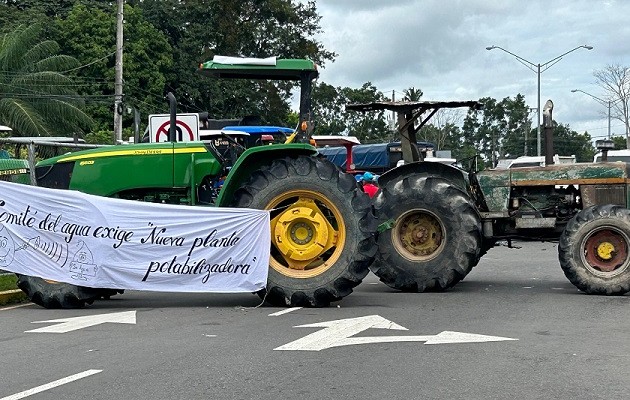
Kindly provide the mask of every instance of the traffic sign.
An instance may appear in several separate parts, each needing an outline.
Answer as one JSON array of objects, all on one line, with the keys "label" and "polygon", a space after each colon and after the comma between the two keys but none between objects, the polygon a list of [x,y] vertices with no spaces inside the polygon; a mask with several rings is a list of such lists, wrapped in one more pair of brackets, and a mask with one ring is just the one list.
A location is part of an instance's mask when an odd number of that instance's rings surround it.
[{"label": "traffic sign", "polygon": [[[194,141],[199,140],[199,113],[187,113],[185,114],[176,114],[176,141]],[[165,142],[169,140],[170,116],[169,114],[156,114],[152,115],[149,115],[149,122],[150,142]]]}]

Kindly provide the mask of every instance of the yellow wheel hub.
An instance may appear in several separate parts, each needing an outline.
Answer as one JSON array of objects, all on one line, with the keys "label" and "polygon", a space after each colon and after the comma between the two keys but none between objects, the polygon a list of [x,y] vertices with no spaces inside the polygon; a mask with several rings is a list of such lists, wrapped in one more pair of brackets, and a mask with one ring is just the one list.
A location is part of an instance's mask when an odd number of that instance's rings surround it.
[{"label": "yellow wheel hub", "polygon": [[334,204],[320,193],[309,191],[294,191],[279,196],[270,202],[267,209],[280,209],[278,215],[272,212],[271,231],[273,249],[270,264],[274,269],[287,276],[305,278],[318,275],[329,268],[339,258],[345,238],[345,228],[341,214]]},{"label": "yellow wheel hub", "polygon": [[608,260],[612,259],[613,256],[615,251],[615,248],[613,244],[609,242],[601,242],[597,247],[597,253],[599,257],[603,260]]}]

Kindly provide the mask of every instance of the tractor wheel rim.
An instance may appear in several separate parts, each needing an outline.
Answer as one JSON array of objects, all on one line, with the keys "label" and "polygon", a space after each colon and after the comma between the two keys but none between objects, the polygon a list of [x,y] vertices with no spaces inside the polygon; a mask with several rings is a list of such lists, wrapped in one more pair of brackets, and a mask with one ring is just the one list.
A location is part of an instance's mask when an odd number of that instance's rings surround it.
[{"label": "tractor wheel rim", "polygon": [[445,244],[445,231],[440,219],[433,213],[427,210],[415,209],[406,212],[399,217],[396,221],[394,229],[392,229],[392,241],[397,252],[407,259],[413,261],[426,261],[434,258],[441,253]]},{"label": "tractor wheel rim", "polygon": [[582,258],[587,268],[596,275],[604,277],[609,277],[617,275],[627,269],[630,264],[629,255],[629,249],[630,239],[626,233],[614,227],[605,227],[592,232],[583,239],[582,246]]},{"label": "tractor wheel rim", "polygon": [[272,246],[270,260],[270,266],[278,272],[286,276],[296,278],[309,278],[320,275],[330,268],[340,257],[345,243],[346,231],[344,220],[340,211],[326,196],[318,192],[307,190],[292,190],[272,199],[264,209],[272,210],[271,221],[271,238]]}]

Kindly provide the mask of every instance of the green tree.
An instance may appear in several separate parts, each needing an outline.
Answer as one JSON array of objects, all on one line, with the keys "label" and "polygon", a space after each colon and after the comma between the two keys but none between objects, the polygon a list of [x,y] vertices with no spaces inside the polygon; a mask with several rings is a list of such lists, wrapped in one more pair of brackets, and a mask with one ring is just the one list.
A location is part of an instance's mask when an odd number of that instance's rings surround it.
[{"label": "green tree", "polygon": [[[38,23],[42,24],[44,35],[48,38],[54,38],[54,34],[50,33],[54,28],[54,21],[58,18],[66,18],[74,6],[79,0],[0,0],[0,34],[11,32],[20,25],[29,25],[34,23]],[[91,8],[98,8],[102,10],[106,10],[110,8],[111,2],[96,0],[81,0],[79,2]]]},{"label": "green tree", "polygon": [[[97,127],[101,130],[111,130],[113,122],[114,78],[116,31],[115,24],[115,3],[106,12],[100,8],[77,3],[64,19],[57,19],[56,34],[65,51],[76,56],[83,66],[76,71],[81,91],[88,101],[88,109],[97,121]],[[166,83],[166,76],[172,65],[171,48],[165,35],[144,19],[141,10],[125,4],[124,13],[125,17],[123,59],[124,93],[124,111],[128,107],[133,107],[141,111],[142,115],[164,112],[168,108],[164,99]],[[132,122],[132,116],[127,116],[124,123],[129,126]]]},{"label": "green tree", "polygon": [[507,97],[499,101],[492,98],[483,98],[479,100],[483,105],[483,110],[470,110],[465,118],[462,130],[463,134],[463,144],[470,148],[474,148],[482,157],[485,161],[487,166],[494,166],[499,158],[508,156],[512,157],[523,155],[525,145],[524,140],[525,132],[530,129],[531,122],[528,116],[528,109],[523,96],[519,93],[514,99]]},{"label": "green tree", "polygon": [[346,132],[346,123],[343,118],[343,114],[347,100],[343,94],[341,88],[337,88],[322,81],[314,87],[312,94],[312,106],[315,125],[315,132],[319,135],[338,135]]},{"label": "green tree", "polygon": [[74,90],[74,82],[65,72],[78,66],[77,60],[72,57],[59,54],[59,47],[56,41],[39,39],[43,28],[38,23],[27,26],[20,26],[11,33],[5,34],[0,43],[0,124],[11,126],[15,135],[26,136],[48,136],[55,135],[64,136],[80,132],[91,124],[92,120],[82,111],[83,103],[82,99]]},{"label": "green tree", "polygon": [[[553,120],[553,133],[554,153],[556,154],[569,156],[570,155],[576,155],[576,162],[592,162],[594,156],[596,152],[592,144],[592,138],[587,132],[581,133],[571,130],[568,124],[560,124]],[[543,145],[542,151],[542,155],[546,155],[546,150]]]},{"label": "green tree", "polygon": [[[5,0],[4,2],[7,7],[19,10],[20,11],[35,12],[40,13],[50,18],[66,16],[70,11],[77,0]],[[100,2],[96,0],[82,0],[83,3],[103,4],[105,2]]]},{"label": "green tree", "polygon": [[48,19],[45,15],[38,10],[25,9],[20,7],[12,1],[0,2],[0,35],[12,32],[16,28],[21,25],[32,24],[33,22]]},{"label": "green tree", "polygon": [[419,140],[430,142],[436,146],[436,150],[452,150],[461,147],[461,139],[462,133],[460,127],[465,113],[460,109],[439,109],[431,118],[427,124],[420,129],[417,136]]},{"label": "green tree", "polygon": [[356,103],[368,103],[386,100],[382,93],[377,90],[375,86],[368,82],[358,89],[343,87],[336,87],[323,83],[317,84],[313,91],[313,112],[316,124],[316,133],[322,135],[334,135],[345,134],[358,137],[363,143],[374,143],[386,141],[391,137],[392,133],[388,127],[385,118],[385,111],[361,112],[346,110],[345,105]]},{"label": "green tree", "polygon": [[414,87],[410,87],[410,88],[402,90],[404,95],[403,100],[406,101],[410,101],[414,102],[416,101],[420,101],[422,96],[423,96],[423,91]]},{"label": "green tree", "polygon": [[625,137],[621,136],[612,136],[611,139],[613,142],[615,146],[615,149],[627,149],[627,142]]},{"label": "green tree", "polygon": [[285,124],[290,111],[291,90],[295,87],[294,83],[211,80],[196,73],[199,64],[217,55],[253,57],[308,58],[323,66],[326,61],[334,59],[335,54],[324,49],[321,43],[314,39],[321,30],[319,25],[320,19],[314,1],[276,0],[271,1],[247,0],[236,2],[229,0],[186,2],[178,0],[136,0],[128,2],[142,8],[147,19],[160,31],[166,34],[173,49],[173,70],[167,77],[169,90],[177,96],[179,107],[183,112],[209,111],[212,117],[228,118],[254,114],[261,116],[263,123]]}]

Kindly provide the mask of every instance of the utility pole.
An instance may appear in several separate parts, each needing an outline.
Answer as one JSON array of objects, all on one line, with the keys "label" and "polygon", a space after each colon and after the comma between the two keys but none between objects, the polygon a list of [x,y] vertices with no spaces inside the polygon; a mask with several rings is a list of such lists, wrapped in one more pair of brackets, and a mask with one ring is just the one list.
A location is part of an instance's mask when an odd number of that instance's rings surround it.
[{"label": "utility pole", "polygon": [[[392,111],[392,122],[391,127],[392,129],[396,129],[397,116],[395,111]],[[396,102],[395,101],[395,90],[392,90],[392,103]]]},{"label": "utility pole", "polygon": [[601,104],[605,106],[607,106],[608,111],[607,115],[608,119],[608,138],[610,141],[611,137],[611,110],[612,104],[613,104],[617,102],[621,100],[619,99],[618,99],[614,101],[602,99],[598,97],[579,89],[574,89],[570,91],[573,93],[580,92],[589,96]]},{"label": "utility pole", "polygon": [[116,46],[115,77],[114,117],[114,143],[122,140],[122,121],[123,107],[122,103],[123,95],[123,82],[122,84],[123,69],[123,0],[117,0],[117,13]]},{"label": "utility pole", "polygon": [[[530,126],[526,126],[524,134],[524,156],[528,156],[528,134],[531,128],[531,121],[529,125]],[[529,108],[527,116],[527,121],[529,121],[529,113],[537,111],[537,109],[535,108]]]}]

